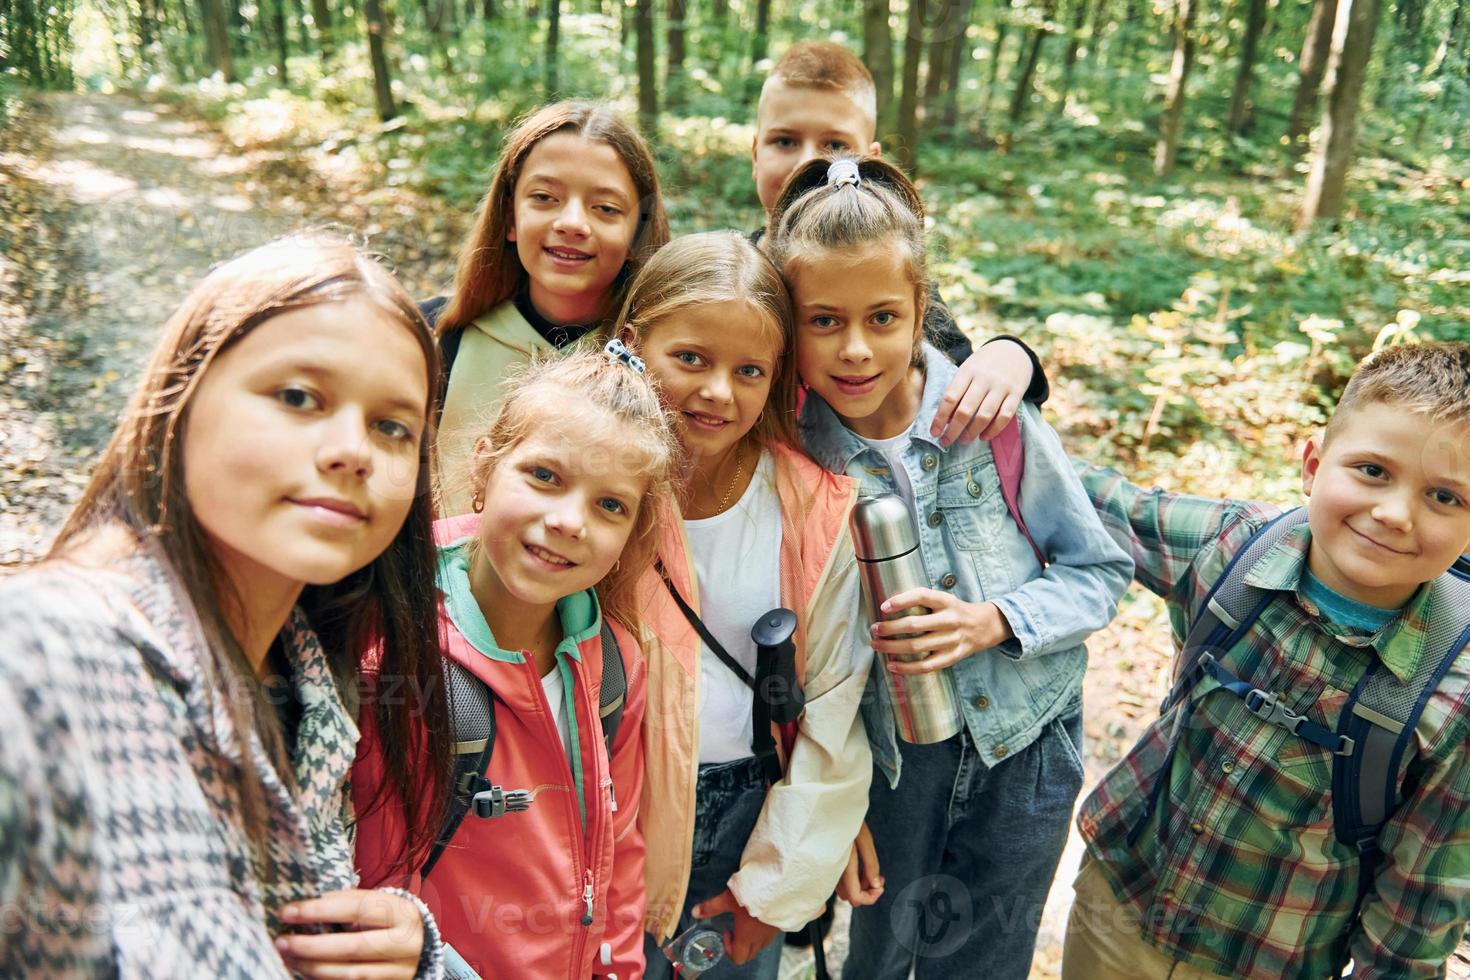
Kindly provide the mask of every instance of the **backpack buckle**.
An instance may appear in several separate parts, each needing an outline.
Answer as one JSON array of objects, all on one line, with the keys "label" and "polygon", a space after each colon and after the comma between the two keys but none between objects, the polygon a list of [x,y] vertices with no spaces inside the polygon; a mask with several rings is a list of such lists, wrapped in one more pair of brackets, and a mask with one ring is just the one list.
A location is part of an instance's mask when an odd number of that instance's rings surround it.
[{"label": "backpack buckle", "polygon": [[501,786],[492,785],[489,789],[475,794],[471,805],[476,818],[493,819],[514,812],[522,812],[530,807],[532,800],[530,792],[526,790],[504,790]]},{"label": "backpack buckle", "polygon": [[1297,734],[1302,724],[1307,720],[1305,716],[1296,714],[1285,707],[1277,695],[1255,688],[1250,691],[1244,699],[1247,710],[1268,723],[1284,729],[1293,734]]}]

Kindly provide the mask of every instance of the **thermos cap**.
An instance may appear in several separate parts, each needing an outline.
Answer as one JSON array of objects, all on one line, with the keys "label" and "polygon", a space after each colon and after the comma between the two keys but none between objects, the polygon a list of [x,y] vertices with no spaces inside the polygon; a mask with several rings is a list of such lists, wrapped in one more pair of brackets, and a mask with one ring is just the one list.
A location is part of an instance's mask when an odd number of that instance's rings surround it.
[{"label": "thermos cap", "polygon": [[856,556],[859,560],[873,561],[896,557],[911,551],[918,546],[918,538],[914,520],[904,499],[894,493],[859,498],[849,519]]}]

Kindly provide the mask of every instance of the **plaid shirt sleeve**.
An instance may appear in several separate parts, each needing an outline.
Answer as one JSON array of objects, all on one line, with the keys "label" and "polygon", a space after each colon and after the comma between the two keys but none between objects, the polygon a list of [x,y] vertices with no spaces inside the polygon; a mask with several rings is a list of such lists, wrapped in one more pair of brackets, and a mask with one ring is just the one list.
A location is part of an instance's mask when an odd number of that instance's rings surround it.
[{"label": "plaid shirt sleeve", "polygon": [[1248,538],[1260,524],[1246,519],[1272,517],[1270,508],[1255,503],[1199,497],[1139,487],[1114,470],[1074,460],[1078,474],[1107,531],[1134,560],[1136,581],[1163,599],[1189,602],[1194,596],[1197,577],[1204,567],[1219,572],[1218,564],[1201,560],[1203,551],[1218,549],[1223,536]]},{"label": "plaid shirt sleeve", "polygon": [[1430,739],[1410,773],[1411,793],[1379,833],[1385,855],[1350,945],[1358,977],[1364,980],[1403,980],[1444,976],[1444,966],[1470,921],[1470,654],[1462,653],[1444,682],[1440,684],[1421,717],[1418,735]]}]

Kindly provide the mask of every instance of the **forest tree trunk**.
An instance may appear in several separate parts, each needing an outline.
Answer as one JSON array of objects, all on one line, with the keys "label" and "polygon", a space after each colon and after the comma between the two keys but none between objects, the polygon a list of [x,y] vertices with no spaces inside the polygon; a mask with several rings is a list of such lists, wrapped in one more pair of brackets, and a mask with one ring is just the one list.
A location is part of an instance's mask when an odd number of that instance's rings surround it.
[{"label": "forest tree trunk", "polygon": [[1326,88],[1321,126],[1321,138],[1307,182],[1305,198],[1298,227],[1305,227],[1320,219],[1335,219],[1341,215],[1347,174],[1354,159],[1358,111],[1379,18],[1380,0],[1339,0],[1325,82]]},{"label": "forest tree trunk", "polygon": [[1194,58],[1195,44],[1193,27],[1201,0],[1178,0],[1174,29],[1174,49],[1159,137],[1155,150],[1154,171],[1159,176],[1169,176],[1175,167],[1187,96],[1187,85]]},{"label": "forest tree trunk", "polygon": [[1338,0],[1315,0],[1300,57],[1300,78],[1296,91],[1286,134],[1290,150],[1298,154],[1305,150],[1309,128],[1316,112],[1320,88],[1330,52]]},{"label": "forest tree trunk", "polygon": [[1259,39],[1264,29],[1267,13],[1267,0],[1249,0],[1250,4],[1243,36],[1238,67],[1227,114],[1226,131],[1228,135],[1240,134],[1246,122],[1250,91],[1257,55]]}]

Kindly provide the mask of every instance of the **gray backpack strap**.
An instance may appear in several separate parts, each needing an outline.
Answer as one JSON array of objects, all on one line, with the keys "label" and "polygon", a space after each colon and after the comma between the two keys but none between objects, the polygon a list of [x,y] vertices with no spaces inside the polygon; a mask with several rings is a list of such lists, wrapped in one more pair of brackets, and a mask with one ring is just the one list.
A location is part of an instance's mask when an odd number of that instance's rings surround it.
[{"label": "gray backpack strap", "polygon": [[618,643],[607,619],[603,617],[600,636],[602,652],[602,675],[599,700],[599,711],[610,760],[615,737],[620,724],[626,701],[627,686],[626,669]]},{"label": "gray backpack strap", "polygon": [[1399,793],[1398,775],[1403,756],[1413,741],[1414,729],[1428,700],[1470,639],[1470,575],[1458,565],[1431,583],[1431,619],[1426,632],[1425,653],[1412,676],[1402,681],[1376,662],[1352,692],[1338,729],[1354,738],[1359,748],[1351,765],[1336,764],[1334,772],[1334,807],[1339,840],[1359,846],[1368,836],[1374,836],[1396,807]]},{"label": "gray backpack strap", "polygon": [[1234,639],[1251,626],[1262,604],[1262,591],[1247,584],[1245,578],[1256,562],[1289,532],[1307,521],[1306,507],[1298,507],[1280,514],[1261,528],[1230,560],[1210,590],[1188,630],[1175,663],[1174,682],[1163,706],[1165,710],[1184,698],[1200,677],[1200,655],[1208,653],[1216,660],[1221,660]]},{"label": "gray backpack strap", "polygon": [[[1400,771],[1404,756],[1414,743],[1415,729],[1425,705],[1470,641],[1470,567],[1463,559],[1431,584],[1431,619],[1426,632],[1425,653],[1412,676],[1401,682],[1375,658],[1351,694],[1339,718],[1338,732],[1355,742],[1356,749],[1351,755],[1334,757],[1332,803],[1336,840],[1359,851],[1359,866],[1353,918],[1355,922],[1366,897],[1372,889],[1381,855],[1377,834],[1401,802]],[[1345,967],[1350,952],[1345,948],[1339,951],[1339,962]]]}]

